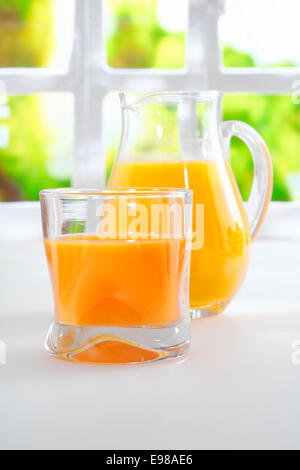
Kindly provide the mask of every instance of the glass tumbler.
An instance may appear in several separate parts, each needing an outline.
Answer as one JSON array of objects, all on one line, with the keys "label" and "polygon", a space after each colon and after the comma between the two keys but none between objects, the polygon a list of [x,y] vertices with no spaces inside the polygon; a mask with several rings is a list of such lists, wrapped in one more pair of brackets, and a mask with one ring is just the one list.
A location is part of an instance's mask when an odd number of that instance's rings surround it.
[{"label": "glass tumbler", "polygon": [[47,337],[47,349],[50,354],[58,358],[81,362],[102,363],[130,363],[149,362],[182,355],[190,348],[189,286],[192,219],[192,192],[187,190],[131,189],[84,190],[64,189],[44,191],[40,194],[45,248],[52,282],[55,304],[55,318]]}]

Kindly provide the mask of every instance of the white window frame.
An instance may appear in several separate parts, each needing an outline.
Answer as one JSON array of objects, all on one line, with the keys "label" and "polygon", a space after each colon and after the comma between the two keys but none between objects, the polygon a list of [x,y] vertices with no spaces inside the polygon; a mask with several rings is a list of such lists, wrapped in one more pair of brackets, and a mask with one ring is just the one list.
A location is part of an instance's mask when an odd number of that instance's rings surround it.
[{"label": "white window frame", "polygon": [[[106,95],[112,90],[145,91],[192,89],[202,90],[217,89],[223,92],[248,92],[264,94],[293,94],[293,86],[300,78],[300,69],[223,68],[221,49],[218,34],[218,25],[220,17],[225,11],[225,0],[189,0],[189,26],[187,46],[187,60],[185,70],[125,69],[112,69],[106,64],[103,7],[103,0],[76,0],[74,47],[70,65],[67,73],[54,72],[50,69],[16,68],[0,69],[0,81],[4,82],[7,94],[30,94],[44,92],[68,92],[73,94],[75,103],[74,156],[72,182],[73,187],[102,187],[105,183],[105,156],[102,143],[103,101]],[[8,204],[0,204],[0,212],[3,206],[7,215]],[[293,203],[298,215],[300,203]],[[9,207],[13,208],[15,203],[10,203]]]}]

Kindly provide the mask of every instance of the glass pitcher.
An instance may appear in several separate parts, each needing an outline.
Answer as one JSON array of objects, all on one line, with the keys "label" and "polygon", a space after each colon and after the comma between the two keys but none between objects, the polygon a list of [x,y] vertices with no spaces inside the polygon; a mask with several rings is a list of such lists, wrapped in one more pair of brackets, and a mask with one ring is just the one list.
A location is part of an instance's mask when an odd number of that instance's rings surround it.
[{"label": "glass pitcher", "polygon": [[[221,123],[221,110],[222,94],[215,91],[210,92],[173,92],[153,93],[144,95],[120,94],[123,117],[123,131],[119,150],[109,183],[109,187],[151,187],[192,189],[194,193],[193,214],[193,239],[191,269],[190,306],[193,318],[197,318],[217,314],[224,310],[240,287],[245,277],[249,262],[251,248],[265,215],[272,194],[273,176],[271,158],[265,143],[259,134],[247,124],[236,121]],[[230,141],[233,136],[237,136],[247,144],[252,154],[254,165],[254,178],[251,193],[247,203],[243,202],[230,165]]]}]

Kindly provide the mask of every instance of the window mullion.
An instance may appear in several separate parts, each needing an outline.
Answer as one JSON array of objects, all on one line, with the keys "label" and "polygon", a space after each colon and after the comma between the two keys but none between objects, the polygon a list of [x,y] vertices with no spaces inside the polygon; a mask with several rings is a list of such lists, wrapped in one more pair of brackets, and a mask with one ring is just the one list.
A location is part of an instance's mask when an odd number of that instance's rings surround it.
[{"label": "window mullion", "polygon": [[5,89],[8,94],[19,94],[23,95],[46,92],[67,92],[73,90],[73,82],[71,74],[56,73],[52,73],[46,69],[0,69],[0,81],[5,84]]},{"label": "window mullion", "polygon": [[216,84],[219,89],[225,92],[249,92],[265,94],[289,94],[293,93],[293,84],[299,82],[300,75],[299,73],[299,69],[271,69],[269,70],[256,68],[254,69],[223,69],[218,74]]},{"label": "window mullion", "polygon": [[87,66],[87,53],[89,45],[89,32],[88,21],[90,13],[90,0],[77,0],[76,5],[76,17],[75,24],[76,36],[74,49],[73,64],[75,79],[75,86],[74,90],[75,100],[75,117],[74,152],[73,173],[72,184],[77,187],[87,185],[89,179],[86,171],[89,163],[89,147],[90,95],[90,83]]}]

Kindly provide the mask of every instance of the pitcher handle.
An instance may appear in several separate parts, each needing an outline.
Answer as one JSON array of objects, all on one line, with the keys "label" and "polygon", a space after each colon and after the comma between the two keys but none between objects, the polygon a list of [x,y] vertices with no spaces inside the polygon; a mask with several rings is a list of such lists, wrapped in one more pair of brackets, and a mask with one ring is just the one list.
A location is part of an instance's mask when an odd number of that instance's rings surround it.
[{"label": "pitcher handle", "polygon": [[227,121],[222,124],[222,132],[225,143],[225,147],[228,160],[230,159],[230,145],[232,137],[235,136],[242,140],[248,147],[252,156],[254,164],[254,176],[253,183],[250,195],[246,205],[246,209],[248,217],[252,239],[255,239],[263,222],[272,196],[273,184],[273,172],[271,156],[266,144],[263,139],[257,131],[246,123],[238,121]]}]

